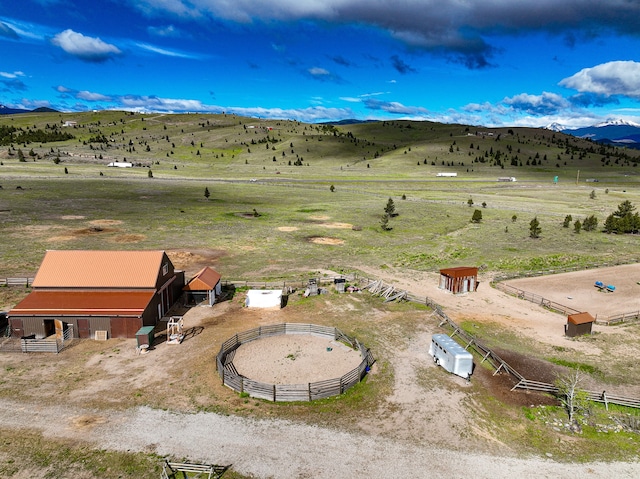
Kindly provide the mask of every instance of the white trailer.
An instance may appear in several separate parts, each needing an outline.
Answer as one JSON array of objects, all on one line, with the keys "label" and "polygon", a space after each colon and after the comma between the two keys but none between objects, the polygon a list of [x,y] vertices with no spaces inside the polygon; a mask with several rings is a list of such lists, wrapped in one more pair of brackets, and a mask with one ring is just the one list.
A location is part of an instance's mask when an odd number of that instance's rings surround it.
[{"label": "white trailer", "polygon": [[446,334],[433,334],[429,350],[429,354],[433,357],[434,362],[449,372],[464,378],[469,379],[473,371],[473,357],[471,353],[466,350],[454,340]]}]

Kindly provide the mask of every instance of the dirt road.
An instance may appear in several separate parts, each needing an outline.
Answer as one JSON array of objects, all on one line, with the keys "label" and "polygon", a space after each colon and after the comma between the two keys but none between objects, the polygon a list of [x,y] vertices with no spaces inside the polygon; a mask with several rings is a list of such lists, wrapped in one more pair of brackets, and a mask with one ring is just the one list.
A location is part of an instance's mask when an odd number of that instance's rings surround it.
[{"label": "dirt road", "polygon": [[[28,415],[30,428],[38,429],[47,437],[66,437],[93,443],[96,447],[127,451],[145,451],[223,465],[232,464],[236,472],[257,477],[280,479],[330,477],[368,478],[413,477],[427,478],[466,477],[472,470],[475,478],[529,477],[548,478],[585,475],[591,478],[637,478],[640,474],[640,463],[602,463],[574,464],[556,463],[553,459],[501,457],[441,449],[430,446],[422,447],[395,440],[332,430],[326,428],[278,420],[256,420],[206,413],[188,414],[142,408],[119,412],[98,412],[77,408],[40,407],[2,400],[0,404],[0,426],[14,428],[24,427],[24,416]],[[86,425],[82,429],[72,426],[80,421]]]}]

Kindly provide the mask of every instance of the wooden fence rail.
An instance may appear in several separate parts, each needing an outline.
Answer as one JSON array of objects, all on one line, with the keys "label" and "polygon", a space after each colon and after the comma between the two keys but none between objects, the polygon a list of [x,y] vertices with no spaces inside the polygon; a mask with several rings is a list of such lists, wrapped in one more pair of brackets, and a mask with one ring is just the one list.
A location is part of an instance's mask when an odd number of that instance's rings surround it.
[{"label": "wooden fence rail", "polygon": [[32,283],[34,278],[24,277],[16,277],[12,278],[0,278],[0,286],[20,286],[29,287]]},{"label": "wooden fence rail", "polygon": [[[310,401],[329,397],[341,394],[354,385],[361,381],[375,360],[370,351],[355,338],[351,338],[336,328],[311,324],[293,323],[280,324],[263,326],[236,334],[223,343],[216,357],[216,367],[223,384],[238,392],[247,394],[252,397],[273,401],[289,402],[294,401]],[[327,338],[345,343],[351,347],[359,350],[362,360],[358,367],[337,378],[304,384],[278,385],[258,382],[237,373],[232,361],[236,349],[242,344],[262,338],[283,334],[307,334]]]},{"label": "wooden fence rail", "polygon": [[[558,395],[558,390],[554,385],[530,380],[527,379],[489,348],[485,346],[475,337],[466,332],[450,319],[439,305],[428,297],[422,298],[408,292],[402,299],[428,305],[436,315],[441,319],[440,326],[446,325],[452,329],[451,337],[458,336],[463,342],[462,346],[466,349],[472,349],[482,357],[481,363],[488,362],[495,370],[494,375],[502,371],[511,375],[517,382],[512,391],[519,389],[533,390]],[[610,395],[586,390],[589,400],[604,403],[608,409],[608,404],[614,404],[636,408],[640,408],[640,399]],[[373,280],[366,278],[362,278],[363,285],[362,290],[375,283],[373,287],[374,291],[386,291],[389,287],[379,280]],[[546,300],[542,305],[551,309],[557,306],[559,311],[561,305]]]},{"label": "wooden fence rail", "polygon": [[[546,308],[559,313],[567,315],[580,313],[581,311],[559,303],[554,302],[536,294],[519,289],[505,283],[492,283],[495,288],[524,300],[539,304]],[[607,326],[627,322],[631,322],[640,319],[640,311],[627,312],[610,316],[596,315],[595,319],[596,324],[607,325]]]}]

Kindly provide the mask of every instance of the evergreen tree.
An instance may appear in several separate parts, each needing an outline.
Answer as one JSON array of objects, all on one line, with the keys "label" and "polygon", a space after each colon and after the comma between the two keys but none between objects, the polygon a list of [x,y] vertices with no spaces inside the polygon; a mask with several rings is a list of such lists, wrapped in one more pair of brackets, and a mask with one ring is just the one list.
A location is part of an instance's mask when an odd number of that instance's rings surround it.
[{"label": "evergreen tree", "polygon": [[208,200],[210,196],[210,191],[209,193],[208,187],[205,187],[204,194],[205,198]]},{"label": "evergreen tree", "polygon": [[539,238],[541,232],[541,228],[539,222],[535,216],[534,219],[531,220],[530,225],[530,237],[533,238]]},{"label": "evergreen tree", "polygon": [[581,229],[582,229],[582,222],[581,224],[580,220],[576,220],[574,224],[574,230],[576,234],[579,234]]},{"label": "evergreen tree", "polygon": [[477,209],[473,213],[471,221],[474,223],[480,223],[482,219],[482,214],[481,210]]},{"label": "evergreen tree", "polygon": [[385,214],[381,216],[380,225],[383,231],[389,231],[392,229],[389,225],[389,215]]},{"label": "evergreen tree", "polygon": [[389,217],[393,217],[396,216],[395,211],[395,205],[392,199],[393,198],[389,198],[387,203],[384,209],[385,214],[389,216]]},{"label": "evergreen tree", "polygon": [[570,215],[566,215],[565,218],[563,222],[563,226],[564,228],[568,228],[572,220],[572,216]]}]

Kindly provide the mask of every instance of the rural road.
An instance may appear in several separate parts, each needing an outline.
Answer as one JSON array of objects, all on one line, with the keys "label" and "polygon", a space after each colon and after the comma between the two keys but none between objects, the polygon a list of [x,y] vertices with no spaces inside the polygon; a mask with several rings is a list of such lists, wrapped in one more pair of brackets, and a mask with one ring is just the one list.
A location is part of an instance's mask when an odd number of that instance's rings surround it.
[{"label": "rural road", "polygon": [[186,414],[143,407],[124,411],[94,411],[71,407],[54,407],[0,400],[0,427],[16,429],[28,427],[42,432],[46,437],[75,439],[94,443],[95,447],[127,451],[145,451],[178,458],[187,457],[207,463],[232,466],[237,472],[255,477],[280,479],[325,477],[374,478],[403,477],[437,478],[447,477],[502,478],[510,477],[527,478],[587,477],[592,478],[640,478],[640,463],[601,463],[576,464],[556,463],[552,459],[503,457],[441,449],[366,435],[343,432],[320,427],[280,420],[257,420],[208,413]]}]

